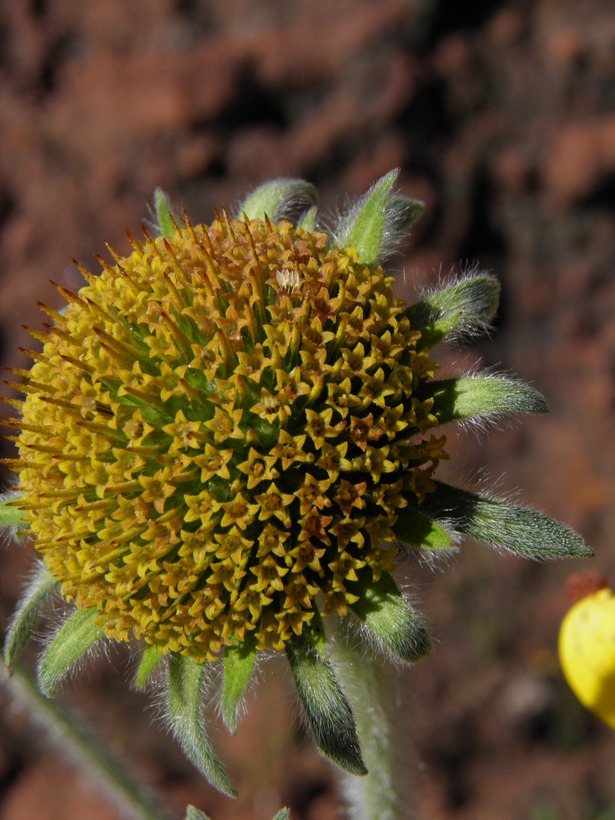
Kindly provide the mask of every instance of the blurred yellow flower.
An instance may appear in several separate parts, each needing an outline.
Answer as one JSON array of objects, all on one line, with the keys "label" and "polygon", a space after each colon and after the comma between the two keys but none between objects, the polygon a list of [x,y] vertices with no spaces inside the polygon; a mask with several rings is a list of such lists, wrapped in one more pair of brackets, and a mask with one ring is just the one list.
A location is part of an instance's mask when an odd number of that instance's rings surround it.
[{"label": "blurred yellow flower", "polygon": [[615,596],[609,588],[601,588],[576,602],[563,619],[559,636],[559,656],[564,675],[579,701],[610,727],[615,729]]}]

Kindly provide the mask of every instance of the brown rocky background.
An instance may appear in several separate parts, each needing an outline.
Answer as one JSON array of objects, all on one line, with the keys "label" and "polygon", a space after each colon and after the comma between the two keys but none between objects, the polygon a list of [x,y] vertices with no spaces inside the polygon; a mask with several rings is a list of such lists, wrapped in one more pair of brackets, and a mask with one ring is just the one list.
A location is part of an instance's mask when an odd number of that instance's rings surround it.
[{"label": "brown rocky background", "polygon": [[[518,497],[577,528],[596,548],[594,561],[540,565],[494,554],[468,543],[454,560],[433,570],[418,564],[408,575],[408,585],[422,605],[437,642],[435,653],[397,681],[405,730],[416,751],[406,770],[415,779],[421,818],[568,820],[615,818],[615,736],[575,702],[559,672],[555,652],[558,624],[567,607],[564,586],[568,574],[591,566],[615,582],[614,524],[615,446],[613,419],[615,364],[615,16],[610,0],[531,0],[461,3],[451,0],[154,0],[75,3],[71,0],[0,0],[0,339],[3,365],[27,366],[18,346],[31,345],[20,323],[41,327],[37,298],[55,306],[62,301],[47,280],[74,284],[73,256],[95,270],[94,252],[104,253],[103,239],[127,253],[124,227],[137,231],[155,186],[161,186],[197,220],[209,221],[216,206],[234,204],[251,186],[274,175],[304,176],[319,185],[323,208],[337,208],[395,165],[403,192],[426,200],[428,211],[398,259],[399,293],[406,296],[456,266],[479,263],[499,275],[503,285],[502,304],[493,341],[443,358],[469,367],[478,361],[518,374],[547,394],[552,414],[482,436],[455,436],[453,478],[477,476]],[[161,791],[175,817],[191,801],[216,818],[268,819],[282,804],[293,808],[293,818],[333,819],[340,805],[331,771],[303,739],[283,666],[266,666],[237,738],[213,731],[242,797],[233,803],[201,781],[161,730],[145,697],[129,692],[127,653],[116,652],[63,692],[133,772]],[[5,820],[115,819],[117,812],[8,696],[0,691],[0,816]],[[31,558],[29,551],[8,545],[0,556],[0,617],[7,622]]]}]

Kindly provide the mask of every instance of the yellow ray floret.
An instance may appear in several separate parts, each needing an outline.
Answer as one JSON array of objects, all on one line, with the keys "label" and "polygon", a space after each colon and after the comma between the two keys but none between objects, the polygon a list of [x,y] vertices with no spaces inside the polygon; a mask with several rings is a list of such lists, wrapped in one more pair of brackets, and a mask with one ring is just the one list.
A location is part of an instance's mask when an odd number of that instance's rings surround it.
[{"label": "yellow ray floret", "polygon": [[358,597],[359,573],[369,571],[374,579],[393,568],[394,553],[380,542],[392,539],[397,510],[430,491],[432,472],[445,453],[442,442],[428,433],[437,423],[429,402],[419,402],[413,395],[436,368],[393,294],[382,269],[364,266],[353,249],[328,249],[326,235],[266,221],[230,221],[226,217],[210,226],[183,224],[171,237],[136,243],[132,255],[102,269],[77,295],[61,289],[69,304],[64,315],[48,311],[54,321],[24,387],[18,469],[29,526],[65,597],[81,607],[98,607],[108,635],[124,641],[134,634],[165,651],[179,651],[200,661],[213,658],[220,648],[253,632],[259,646],[280,649],[314,617],[315,596],[322,595],[326,610],[345,614]]}]

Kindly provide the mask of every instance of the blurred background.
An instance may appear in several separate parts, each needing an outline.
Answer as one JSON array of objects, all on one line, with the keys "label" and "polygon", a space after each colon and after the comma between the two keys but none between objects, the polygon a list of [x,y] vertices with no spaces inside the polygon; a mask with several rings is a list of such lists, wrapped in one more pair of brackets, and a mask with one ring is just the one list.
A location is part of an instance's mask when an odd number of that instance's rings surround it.
[{"label": "blurred background", "polygon": [[[482,0],[469,4],[448,0],[153,0],[74,3],[70,0],[0,0],[0,347],[4,366],[29,366],[19,347],[32,345],[20,323],[41,327],[37,299],[57,307],[62,301],[48,280],[78,287],[73,257],[95,271],[106,240],[121,253],[129,253],[124,228],[137,232],[156,186],[162,186],[194,221],[211,221],[214,207],[233,206],[258,182],[276,175],[302,176],[319,186],[323,209],[338,209],[393,167],[400,167],[400,189],[426,202],[427,211],[394,264],[400,297],[409,298],[452,270],[480,264],[500,277],[504,294],[493,338],[467,351],[437,351],[445,369],[485,365],[520,375],[547,395],[552,414],[479,436],[451,432],[449,480],[474,481],[539,508],[579,530],[596,550],[594,560],[543,565],[502,556],[470,542],[447,565],[411,567],[405,584],[423,609],[437,646],[433,654],[394,683],[412,752],[407,769],[416,784],[420,818],[512,818],[540,820],[615,818],[615,736],[577,704],[560,674],[556,654],[557,627],[568,605],[564,587],[569,574],[591,568],[615,582],[615,458],[613,414],[615,366],[615,22],[611,0]],[[161,790],[176,816],[189,801],[218,819],[264,820],[285,804],[298,820],[335,818],[340,805],[332,772],[303,737],[283,665],[266,665],[236,739],[219,730],[212,714],[212,732],[241,796],[235,803],[217,794],[198,777],[158,725],[147,698],[129,691],[130,660],[117,650],[62,693],[138,777]],[[71,761],[64,760],[27,713],[0,690],[0,816],[3,820],[87,818],[109,820],[118,816]],[[31,549],[7,545],[0,555],[0,617],[5,625],[32,560]]]}]

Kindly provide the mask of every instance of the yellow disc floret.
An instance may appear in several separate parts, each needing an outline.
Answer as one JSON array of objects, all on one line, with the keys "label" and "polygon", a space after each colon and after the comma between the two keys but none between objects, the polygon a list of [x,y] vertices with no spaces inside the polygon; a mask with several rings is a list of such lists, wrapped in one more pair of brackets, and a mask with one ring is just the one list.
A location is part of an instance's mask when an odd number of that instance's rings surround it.
[{"label": "yellow disc floret", "polygon": [[419,386],[433,374],[434,365],[391,291],[391,279],[361,263],[353,249],[327,249],[327,235],[266,221],[231,221],[225,216],[209,226],[183,224],[171,237],[134,242],[134,254],[102,269],[77,295],[61,289],[69,303],[64,315],[47,310],[54,320],[25,385],[17,466],[29,527],[51,573],[60,581],[63,595],[81,608],[98,607],[108,636],[125,641],[133,634],[164,651],[178,651],[199,660],[212,659],[220,648],[253,632],[260,648],[280,648],[314,616],[317,595],[325,610],[344,615],[357,599],[358,571],[376,578],[393,568],[394,550],[386,548],[398,511],[412,494],[420,499],[432,488],[430,476],[443,453],[443,442],[427,432],[437,423],[429,404],[414,397]]}]

